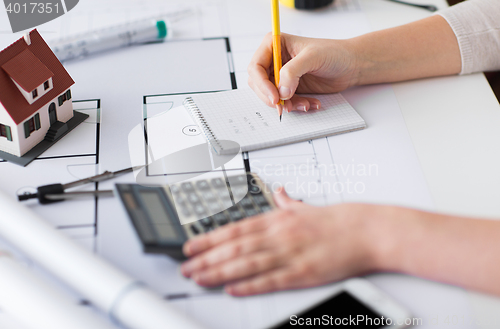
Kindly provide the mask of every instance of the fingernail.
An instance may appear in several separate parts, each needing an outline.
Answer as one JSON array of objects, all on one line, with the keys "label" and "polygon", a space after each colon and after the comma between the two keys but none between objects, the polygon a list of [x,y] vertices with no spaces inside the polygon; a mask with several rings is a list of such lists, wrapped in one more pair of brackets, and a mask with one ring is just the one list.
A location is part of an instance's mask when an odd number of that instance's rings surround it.
[{"label": "fingernail", "polygon": [[317,104],[311,104],[311,108],[314,109],[319,109],[319,105]]},{"label": "fingernail", "polygon": [[200,250],[199,245],[199,243],[196,238],[195,238],[190,241],[186,243],[185,248],[187,255],[185,256],[191,256],[195,254]]},{"label": "fingernail", "polygon": [[235,292],[232,291],[234,291],[233,287],[228,285],[227,284],[224,288],[224,289],[226,292],[227,293],[231,295]]},{"label": "fingernail", "polygon": [[273,103],[273,106],[276,102],[275,103],[274,99],[272,95],[269,95],[268,97],[272,105]]},{"label": "fingernail", "polygon": [[185,263],[181,265],[181,272],[185,277],[189,277],[192,271],[192,264],[189,262],[185,262]]},{"label": "fingernail", "polygon": [[193,274],[192,278],[197,284],[201,284],[200,285],[205,283],[207,276],[205,274],[201,273],[196,273],[194,274]]},{"label": "fingernail", "polygon": [[306,112],[306,107],[303,105],[298,105],[296,108],[297,110]]},{"label": "fingernail", "polygon": [[244,293],[244,289],[239,285],[230,285],[225,287],[225,291],[229,294],[234,296],[235,295],[240,295]]},{"label": "fingernail", "polygon": [[279,89],[280,98],[283,99],[288,99],[291,95],[291,91],[288,87],[284,86],[281,86]]}]

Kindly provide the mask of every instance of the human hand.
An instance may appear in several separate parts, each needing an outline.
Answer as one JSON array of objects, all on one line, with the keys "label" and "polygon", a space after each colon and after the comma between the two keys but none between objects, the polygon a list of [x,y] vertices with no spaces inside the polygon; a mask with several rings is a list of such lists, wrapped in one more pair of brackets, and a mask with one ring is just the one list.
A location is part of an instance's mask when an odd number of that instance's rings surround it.
[{"label": "human hand", "polygon": [[376,235],[385,233],[379,221],[394,207],[354,204],[345,204],[326,207],[315,207],[290,199],[282,189],[275,196],[276,203],[280,209],[220,228],[207,234],[192,239],[184,245],[184,253],[191,258],[182,265],[181,270],[183,274],[203,286],[219,286],[225,284],[226,291],[230,294],[238,296],[258,294],[279,290],[304,288],[324,284],[378,269],[377,256],[384,246],[376,243],[382,240]]},{"label": "human hand", "polygon": [[298,96],[294,93],[330,93],[339,92],[356,84],[357,73],[356,62],[351,52],[348,40],[313,39],[286,34],[281,34],[283,67],[280,72],[279,92],[273,82],[274,76],[272,46],[272,34],[267,34],[252,59],[248,67],[249,78],[248,83],[259,97],[263,101],[269,106],[275,107],[280,98],[284,100],[284,110],[288,112],[295,110],[304,111],[311,109],[319,109],[321,105],[318,99]]}]

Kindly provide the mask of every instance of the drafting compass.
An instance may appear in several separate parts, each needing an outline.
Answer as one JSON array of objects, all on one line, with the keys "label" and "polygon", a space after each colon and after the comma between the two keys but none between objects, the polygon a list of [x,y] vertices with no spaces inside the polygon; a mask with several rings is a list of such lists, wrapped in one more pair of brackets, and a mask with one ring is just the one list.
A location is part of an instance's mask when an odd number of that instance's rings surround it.
[{"label": "drafting compass", "polygon": [[132,167],[113,172],[105,171],[104,173],[65,184],[53,184],[41,186],[37,188],[37,193],[27,193],[18,195],[18,200],[21,201],[37,198],[41,204],[47,204],[62,201],[69,199],[85,197],[98,197],[107,196],[105,197],[113,196],[113,190],[77,191],[66,191],[66,190],[81,186],[86,184],[95,183],[108,180],[133,171],[133,170],[142,168],[142,166],[137,167]]}]

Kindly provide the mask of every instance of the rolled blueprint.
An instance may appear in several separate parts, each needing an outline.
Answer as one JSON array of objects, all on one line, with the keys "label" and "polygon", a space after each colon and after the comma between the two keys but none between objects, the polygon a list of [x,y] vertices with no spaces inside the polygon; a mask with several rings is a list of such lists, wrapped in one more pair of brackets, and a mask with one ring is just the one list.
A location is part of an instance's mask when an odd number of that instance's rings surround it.
[{"label": "rolled blueprint", "polygon": [[[77,244],[51,226],[29,209],[21,205],[12,198],[0,191],[0,208],[2,212],[0,219],[0,236],[9,242],[33,260],[41,265],[96,306],[108,313],[110,317],[124,326],[133,329],[156,329],[173,328],[198,329],[202,327],[172,307],[158,295],[149,290],[143,285]],[[144,309],[145,305],[149,306],[149,310]]]},{"label": "rolled blueprint", "polygon": [[25,325],[29,328],[38,329],[113,329],[112,325],[87,307],[79,305],[66,294],[52,286],[34,274],[26,267],[14,260],[7,254],[0,251],[0,307],[2,310],[16,318],[19,322]]}]

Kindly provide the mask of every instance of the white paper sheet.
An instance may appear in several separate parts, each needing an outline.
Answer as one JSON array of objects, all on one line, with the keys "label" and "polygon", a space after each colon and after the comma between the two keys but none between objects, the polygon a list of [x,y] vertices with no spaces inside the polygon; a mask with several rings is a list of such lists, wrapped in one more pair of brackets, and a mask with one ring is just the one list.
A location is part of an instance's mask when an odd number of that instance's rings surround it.
[{"label": "white paper sheet", "polygon": [[[76,84],[72,89],[75,98],[101,98],[103,110],[102,116],[99,171],[123,169],[130,164],[128,137],[130,132],[143,121],[143,97],[147,95],[224,90],[232,89],[229,73],[234,70],[238,88],[246,88],[248,76],[246,67],[265,34],[271,30],[269,3],[265,0],[239,1],[193,1],[88,0],[80,2],[68,15],[38,27],[47,40],[91,29],[151,16],[188,7],[193,8],[195,13],[191,19],[178,22],[174,27],[175,42],[142,46],[100,55],[66,65]],[[342,165],[346,173],[341,175],[302,177],[306,182],[320,180],[346,183],[349,178],[365,184],[366,190],[362,194],[337,193],[325,194],[321,190],[310,196],[301,192],[291,195],[311,203],[320,205],[345,201],[357,201],[391,203],[433,209],[414,151],[391,88],[386,86],[374,86],[347,91],[343,94],[367,122],[368,128],[363,132],[282,147],[278,150],[253,152],[250,156],[252,168],[258,169],[260,165],[281,163]],[[264,326],[279,305],[306,304],[333,288],[322,288],[298,292],[287,292],[252,298],[234,299],[215,291],[207,291],[182,278],[178,271],[178,264],[166,257],[143,254],[137,237],[117,199],[99,199],[96,252],[129,274],[143,281],[160,293],[168,297],[176,307],[213,328],[255,328]],[[304,12],[283,8],[281,12],[282,32],[313,37],[346,38],[369,32],[369,28],[359,0],[336,0],[333,7],[324,11]],[[377,164],[379,174],[363,176],[348,174],[352,164]],[[72,220],[64,216],[69,210],[50,206],[42,215],[46,218],[55,218],[57,223]],[[421,296],[429,309],[414,308],[417,316],[431,309],[443,311],[443,303]],[[15,173],[6,191],[13,193],[24,185],[21,173]],[[0,46],[4,47],[23,35],[0,34]],[[212,37],[229,37],[231,56],[227,54],[224,41],[203,41],[199,39]],[[289,183],[290,177],[262,174],[268,182]],[[398,297],[399,290],[391,290],[391,281],[376,281],[393,296]],[[463,305],[463,295],[442,291],[446,295],[458,305]],[[0,10],[0,31],[9,31],[6,14]],[[77,215],[77,223],[93,223],[91,217]],[[86,170],[74,166],[71,176],[83,175]],[[116,180],[123,182],[134,182],[134,175],[127,175]],[[411,278],[401,277],[401,286],[412,286]],[[86,209],[79,202],[70,204],[84,214]],[[100,183],[100,189],[112,188],[114,182]],[[277,152],[283,156],[279,161],[268,154]],[[435,288],[434,284],[422,280],[422,286]],[[67,230],[72,235],[80,235],[79,231]],[[405,300],[412,310],[411,300]],[[0,323],[6,317],[0,313]],[[86,227],[82,234],[89,234]]]}]

